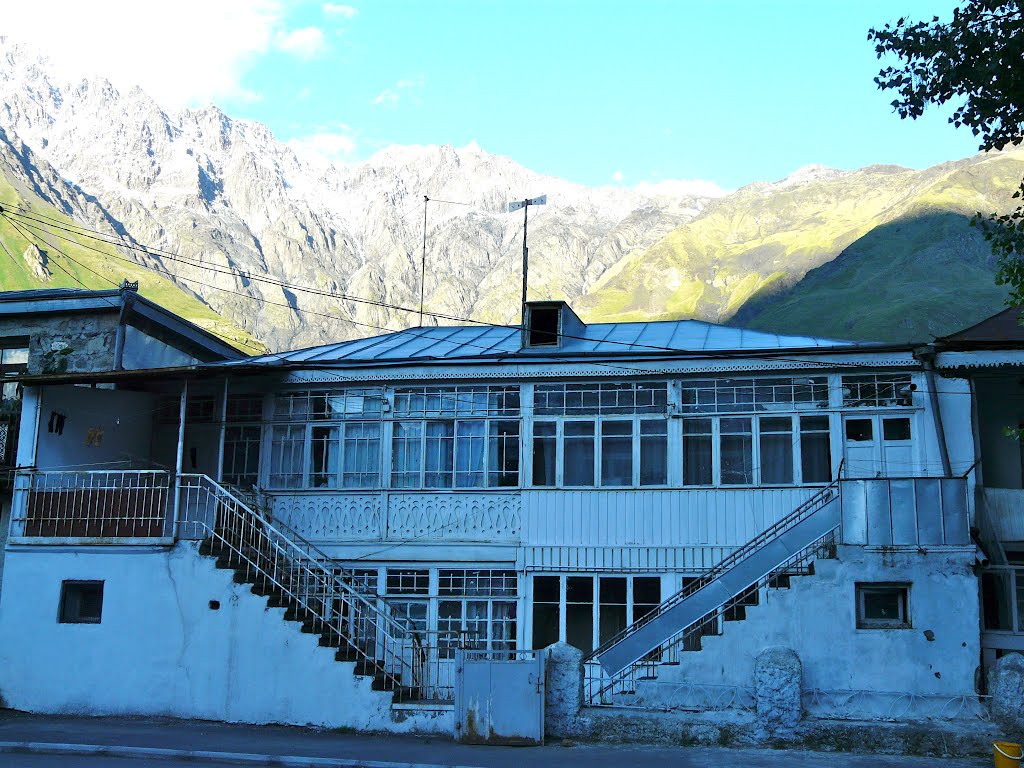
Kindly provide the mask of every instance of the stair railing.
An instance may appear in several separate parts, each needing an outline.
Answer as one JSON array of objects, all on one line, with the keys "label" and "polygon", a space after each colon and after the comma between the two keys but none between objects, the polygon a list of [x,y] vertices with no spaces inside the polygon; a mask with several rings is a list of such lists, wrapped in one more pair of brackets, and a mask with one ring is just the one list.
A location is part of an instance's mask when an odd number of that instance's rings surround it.
[{"label": "stair railing", "polygon": [[591,661],[639,629],[663,614],[715,580],[738,563],[770,541],[801,522],[837,496],[840,481],[836,479],[795,508],[792,512],[761,532],[713,566],[707,569],[676,593],[665,600],[655,609],[621,631],[608,640],[586,657],[585,661]]},{"label": "stair railing", "polygon": [[182,497],[178,523],[180,538],[209,540],[219,553],[226,554],[233,563],[246,569],[255,582],[284,595],[312,631],[335,642],[338,649],[349,654],[371,674],[382,676],[386,687],[395,691],[396,698],[424,698],[431,684],[425,675],[429,650],[414,629],[360,593],[327,556],[293,531],[255,511],[222,486],[205,475],[184,474],[179,476]]},{"label": "stair railing", "polygon": [[724,602],[715,609],[675,633],[639,660],[613,675],[608,675],[596,659],[596,652],[584,659],[584,700],[590,705],[611,704],[614,695],[635,695],[639,681],[656,679],[658,668],[666,664],[679,664],[683,652],[699,650],[700,638],[705,635],[720,634],[721,625],[727,612],[745,605],[744,600],[751,594],[768,586],[779,577],[808,574],[814,559],[835,557],[838,525],[803,549],[788,558],[758,580]]}]

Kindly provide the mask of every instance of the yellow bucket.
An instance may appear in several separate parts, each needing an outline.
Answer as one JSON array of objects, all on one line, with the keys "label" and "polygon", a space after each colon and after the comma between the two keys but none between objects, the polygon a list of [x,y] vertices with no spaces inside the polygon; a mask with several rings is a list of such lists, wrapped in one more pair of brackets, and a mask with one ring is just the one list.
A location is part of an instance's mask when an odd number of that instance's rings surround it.
[{"label": "yellow bucket", "polygon": [[993,743],[993,750],[994,764],[995,768],[1020,768],[1022,759],[1022,746],[1018,743],[998,741]]}]

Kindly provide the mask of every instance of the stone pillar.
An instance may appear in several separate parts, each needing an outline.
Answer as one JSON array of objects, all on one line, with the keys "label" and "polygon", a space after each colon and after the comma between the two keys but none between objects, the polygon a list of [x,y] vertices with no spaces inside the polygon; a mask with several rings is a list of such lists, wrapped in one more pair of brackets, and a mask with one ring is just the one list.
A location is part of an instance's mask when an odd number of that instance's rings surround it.
[{"label": "stone pillar", "polygon": [[991,696],[991,710],[993,718],[1000,726],[1017,734],[1024,732],[1024,655],[1014,652],[1000,657],[994,664],[990,673],[989,692]]},{"label": "stone pillar", "polygon": [[802,713],[802,664],[796,652],[786,647],[774,646],[763,649],[756,655],[754,666],[754,692],[759,731],[768,735],[790,730],[800,721]]},{"label": "stone pillar", "polygon": [[579,729],[580,710],[583,705],[583,652],[565,642],[558,642],[545,649],[545,734],[555,737],[564,737],[574,735]]}]

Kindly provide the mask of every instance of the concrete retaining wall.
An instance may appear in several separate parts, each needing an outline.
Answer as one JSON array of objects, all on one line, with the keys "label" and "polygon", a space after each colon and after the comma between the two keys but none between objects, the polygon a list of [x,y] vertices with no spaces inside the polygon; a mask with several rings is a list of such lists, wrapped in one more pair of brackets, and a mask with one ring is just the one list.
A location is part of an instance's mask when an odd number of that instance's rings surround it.
[{"label": "concrete retaining wall", "polygon": [[[0,609],[0,696],[7,707],[31,712],[91,715],[152,715],[252,723],[283,723],[377,731],[453,732],[451,711],[424,714],[406,709],[393,718],[391,693],[371,691],[371,678],[353,675],[354,664],[335,661],[333,649],[319,647],[317,635],[300,633],[298,624],[283,620],[284,608],[268,608],[266,599],[252,594],[247,585],[233,584],[231,571],[217,570],[212,559],[199,555],[192,543],[182,543],[170,549],[102,547],[11,547],[6,553]],[[61,584],[63,579],[104,581],[102,620],[99,624],[58,624]]]}]

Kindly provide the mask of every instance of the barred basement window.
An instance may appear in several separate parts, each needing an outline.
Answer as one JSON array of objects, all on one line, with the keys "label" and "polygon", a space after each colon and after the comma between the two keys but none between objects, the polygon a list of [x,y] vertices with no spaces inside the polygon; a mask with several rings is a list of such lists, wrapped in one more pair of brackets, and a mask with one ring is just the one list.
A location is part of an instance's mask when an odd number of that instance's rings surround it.
[{"label": "barred basement window", "polygon": [[58,619],[59,623],[101,623],[104,581],[80,581],[64,580],[62,584]]},{"label": "barred basement window", "polygon": [[901,583],[857,583],[855,587],[856,593],[857,629],[905,629],[911,627],[909,608],[909,584]]}]

